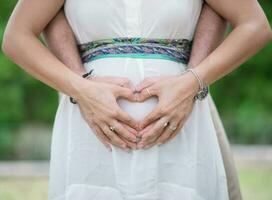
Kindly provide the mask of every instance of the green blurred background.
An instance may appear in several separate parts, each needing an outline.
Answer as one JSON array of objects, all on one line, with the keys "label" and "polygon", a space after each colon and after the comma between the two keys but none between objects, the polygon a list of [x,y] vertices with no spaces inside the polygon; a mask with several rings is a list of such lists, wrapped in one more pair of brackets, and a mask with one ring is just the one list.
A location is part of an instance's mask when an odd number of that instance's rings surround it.
[{"label": "green blurred background", "polygon": [[[220,113],[228,135],[232,143],[255,144],[272,144],[272,91],[272,68],[272,44],[269,44],[267,47],[240,67],[239,69],[217,82],[211,87],[212,93]],[[52,125],[57,106],[58,97],[56,92],[28,75],[9,60],[0,51],[0,159],[17,159],[21,156],[17,155],[15,146],[18,132],[27,124],[34,125],[40,124],[43,126]],[[3,32],[10,14],[17,0],[0,0],[0,44],[2,41]],[[272,1],[268,0],[262,0],[261,3],[271,23],[272,21]],[[35,158],[40,158],[36,154]]]},{"label": "green blurred background", "polygon": [[[57,92],[31,77],[5,57],[0,50],[0,161],[37,160],[48,160],[52,126],[58,103],[58,96]],[[226,129],[229,139],[233,144],[256,145],[267,145],[266,147],[271,148],[272,140],[272,47],[271,43],[259,53],[229,75],[212,85],[211,90],[213,96]],[[271,187],[272,187],[272,164],[261,164],[257,162],[239,167],[239,176],[243,193],[246,200],[268,200],[272,199]],[[25,177],[21,178],[15,177],[0,177],[0,200],[35,199],[35,200],[47,198],[48,177],[41,178]],[[18,0],[0,0],[0,44],[1,46],[3,33],[9,16],[17,1]],[[272,25],[272,0],[261,0],[260,2]],[[25,198],[20,197],[25,194]]]}]

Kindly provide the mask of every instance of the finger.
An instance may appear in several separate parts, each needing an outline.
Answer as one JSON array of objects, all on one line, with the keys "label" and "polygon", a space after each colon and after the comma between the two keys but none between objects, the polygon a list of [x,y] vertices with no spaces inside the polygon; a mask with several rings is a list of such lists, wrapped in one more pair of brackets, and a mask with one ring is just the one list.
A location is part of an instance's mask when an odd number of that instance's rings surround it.
[{"label": "finger", "polygon": [[117,120],[122,122],[126,124],[136,130],[138,130],[139,129],[138,122],[132,118],[129,114],[125,112],[120,108],[118,108],[117,115],[115,117]]},{"label": "finger", "polygon": [[97,125],[92,125],[93,130],[94,128],[95,133],[98,138],[104,145],[109,151],[112,151],[111,144],[110,146],[111,141],[110,140]]},{"label": "finger", "polygon": [[107,149],[111,151],[112,150],[110,144],[109,145],[110,141],[110,140],[103,132],[94,122],[95,121],[89,120],[91,121],[87,121],[87,123],[92,130],[95,130],[93,131],[94,133],[97,137],[104,145]]},{"label": "finger", "polygon": [[127,140],[131,142],[137,142],[136,134],[134,133],[129,132],[129,131],[122,126],[117,120],[115,120],[110,124],[115,127],[115,132],[120,136],[121,136]]},{"label": "finger", "polygon": [[157,121],[153,127],[145,133],[143,135],[141,131],[140,134],[142,137],[142,139],[138,146],[140,147],[138,148],[145,148],[145,146],[146,146],[157,140],[157,138],[163,133],[165,126],[165,122],[166,124],[169,120],[169,118],[164,117]]},{"label": "finger", "polygon": [[118,86],[116,86],[115,89],[114,94],[116,98],[124,98],[128,100],[134,102],[132,101],[137,101],[137,99],[135,97],[134,93],[132,89],[125,88]]},{"label": "finger", "polygon": [[[171,130],[169,125],[166,127],[165,128],[163,132],[157,139],[158,140],[156,140],[149,144],[145,146],[144,145],[144,149],[146,149],[150,148],[155,145],[157,144],[160,145],[166,143],[169,139],[170,141],[170,137],[174,134],[172,133],[177,132],[178,134],[179,130],[177,129],[179,129],[178,125],[176,131]],[[170,123],[172,124],[174,123]],[[175,125],[171,125],[173,126]]]},{"label": "finger", "polygon": [[184,121],[181,121],[178,125],[176,131],[174,131],[171,135],[164,143],[168,142],[169,141],[175,137],[181,130],[184,124]]},{"label": "finger", "polygon": [[146,127],[148,125],[156,120],[157,120],[162,117],[164,113],[163,114],[162,109],[160,105],[158,104],[153,111],[150,111],[152,112],[148,114],[139,125],[139,128],[142,129]]},{"label": "finger", "polygon": [[121,148],[124,148],[122,149],[128,150],[128,147],[125,142],[120,139],[119,136],[115,135],[117,134],[115,133],[109,129],[109,126],[105,124],[104,124],[100,127],[102,130],[107,136],[111,141],[112,144]]},{"label": "finger", "polygon": [[112,82],[113,82],[117,85],[121,87],[127,88],[133,90],[134,90],[133,84],[132,83],[130,79],[122,77],[114,77],[113,79],[112,77]]},{"label": "finger", "polygon": [[[169,122],[169,124],[165,129],[163,133],[161,135],[157,140],[157,144],[160,145],[165,143],[171,136],[174,132],[178,132],[179,131],[178,128],[179,123],[175,120],[173,118],[170,124]],[[175,127],[175,130],[172,129]]]},{"label": "finger", "polygon": [[118,77],[104,76],[94,76],[96,77],[91,77],[92,82],[93,81],[105,83],[112,84],[125,88],[131,89],[133,92],[135,89],[133,85],[133,84],[130,79],[122,77]]},{"label": "finger", "polygon": [[137,130],[122,122],[119,122],[123,127],[135,135],[138,135],[138,131]]},{"label": "finger", "polygon": [[119,80],[121,81],[119,85],[122,87],[124,87],[132,90],[133,92],[135,89],[133,85],[133,84],[130,79],[126,78],[122,78],[122,79]]},{"label": "finger", "polygon": [[136,86],[136,91],[139,92],[140,92],[145,88],[149,87],[157,81],[158,77],[148,77],[146,78],[142,81]]},{"label": "finger", "polygon": [[128,141],[128,140],[124,138],[120,135],[119,136],[122,140],[123,141],[127,144],[128,147],[135,150],[136,148],[137,150],[137,143]]},{"label": "finger", "polygon": [[140,93],[137,93],[137,100],[138,102],[142,102],[152,97],[157,96],[158,96],[157,91],[155,88],[156,88],[155,85],[152,85],[152,86],[144,88]]}]

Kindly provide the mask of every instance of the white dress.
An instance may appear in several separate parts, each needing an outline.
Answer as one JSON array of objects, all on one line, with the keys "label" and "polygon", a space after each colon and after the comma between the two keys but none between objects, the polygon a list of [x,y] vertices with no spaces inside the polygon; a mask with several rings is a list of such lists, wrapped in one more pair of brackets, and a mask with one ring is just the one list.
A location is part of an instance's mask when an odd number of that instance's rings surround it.
[{"label": "white dress", "polygon": [[[113,152],[108,151],[100,142],[84,120],[77,105],[71,104],[68,96],[62,94],[55,119],[51,149],[49,188],[49,200],[56,200],[225,200],[229,199],[227,189],[226,177],[222,159],[207,99],[200,101],[196,101],[192,112],[178,135],[168,143],[145,150],[133,150],[129,153],[113,145]],[[101,39],[121,37],[164,38],[174,39],[179,38],[192,40],[202,5],[202,0],[66,0],[64,7],[67,18],[79,44]],[[136,85],[147,76],[173,75],[180,74],[185,68],[184,64],[168,60],[160,59],[124,58],[98,59],[84,65],[87,70],[94,69],[96,76],[117,76],[128,77]],[[142,103],[133,103],[122,99],[118,102],[123,109],[136,119],[143,119],[156,105],[158,99],[154,97]]]}]

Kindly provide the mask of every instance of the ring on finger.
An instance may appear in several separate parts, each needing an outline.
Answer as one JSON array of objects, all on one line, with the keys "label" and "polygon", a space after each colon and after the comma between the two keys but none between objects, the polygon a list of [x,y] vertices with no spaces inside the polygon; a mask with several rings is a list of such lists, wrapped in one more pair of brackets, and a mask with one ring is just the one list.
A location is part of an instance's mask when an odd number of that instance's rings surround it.
[{"label": "ring on finger", "polygon": [[109,129],[113,132],[115,132],[115,127],[113,126],[109,126]]},{"label": "ring on finger", "polygon": [[165,122],[163,126],[164,128],[168,126],[170,123],[169,122]]},{"label": "ring on finger", "polygon": [[146,89],[145,89],[150,97],[152,96],[151,93],[147,87]]},{"label": "ring on finger", "polygon": [[177,128],[177,126],[170,126],[169,128],[173,133]]}]

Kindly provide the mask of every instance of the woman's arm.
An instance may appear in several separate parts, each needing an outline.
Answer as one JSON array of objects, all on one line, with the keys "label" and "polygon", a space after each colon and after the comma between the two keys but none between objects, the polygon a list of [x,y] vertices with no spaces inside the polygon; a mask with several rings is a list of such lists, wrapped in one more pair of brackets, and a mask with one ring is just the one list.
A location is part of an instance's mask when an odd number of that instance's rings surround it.
[{"label": "woman's arm", "polygon": [[[65,16],[63,9],[61,9],[58,13],[50,22],[46,27],[43,33],[44,38],[47,45],[51,52],[62,62],[75,73],[81,75],[87,72],[85,70],[78,51],[77,44],[74,34]],[[132,89],[132,85],[131,81],[127,78],[123,77],[114,77],[92,76],[91,80],[93,81],[106,83],[113,84]],[[95,123],[90,123],[90,127],[97,132],[97,137],[104,134],[93,124]],[[110,149],[110,144],[109,146],[110,141],[106,140],[105,141],[106,137],[98,137],[105,146]],[[120,122],[128,131],[134,131],[130,127],[125,124]],[[124,138],[122,138],[129,146],[130,142]]]},{"label": "woman's arm", "polygon": [[[232,32],[228,36],[213,52],[198,65],[194,69],[207,86],[222,77],[236,68],[243,62],[263,47],[271,38],[271,29],[263,11],[256,0],[207,0],[207,3],[220,15],[227,20],[230,21],[234,28]],[[148,77],[137,89],[141,94],[139,99],[143,101],[148,98],[150,98],[150,94],[158,97],[159,101],[155,108],[140,124],[141,129],[148,127],[155,121],[157,122],[150,129],[141,131],[142,140],[139,144],[139,148],[148,148],[156,143],[161,144],[178,134],[183,125],[186,121],[193,108],[194,98],[200,88],[198,82],[192,73],[185,73],[180,76],[165,77],[157,82],[149,81],[155,77]]]},{"label": "woman's arm", "polygon": [[92,120],[98,128],[102,130],[114,145],[124,148],[128,148],[127,144],[115,134],[113,134],[109,127],[114,126],[116,131],[131,142],[137,141],[136,134],[125,129],[119,122],[120,120],[133,128],[137,128],[137,122],[120,108],[116,101],[117,98],[122,97],[132,101],[136,100],[135,99],[133,92],[127,88],[107,84],[97,83],[82,78],[68,68],[53,55],[50,52],[38,39],[38,37],[47,24],[48,24],[61,8],[63,4],[64,0],[19,0],[8,23],[3,40],[3,52],[11,58],[27,72],[41,81],[54,88],[66,94],[75,98],[86,122],[90,125]]},{"label": "woman's arm", "polygon": [[50,20],[54,17],[63,4],[64,0],[49,0],[45,1],[41,0],[20,0],[16,6],[11,16],[6,29],[3,40],[3,47],[2,45],[3,52],[26,71],[41,81],[62,92],[71,96],[78,96],[84,85],[85,80],[78,76],[70,70],[61,62],[47,50],[37,38]]},{"label": "woman's arm", "polygon": [[206,2],[220,15],[231,23],[233,27],[233,31],[226,38],[219,47],[218,47],[204,60],[195,68],[200,77],[206,85],[212,84],[214,82],[232,71],[251,56],[253,55],[270,41],[272,37],[271,28],[264,13],[257,0],[207,0]]}]

